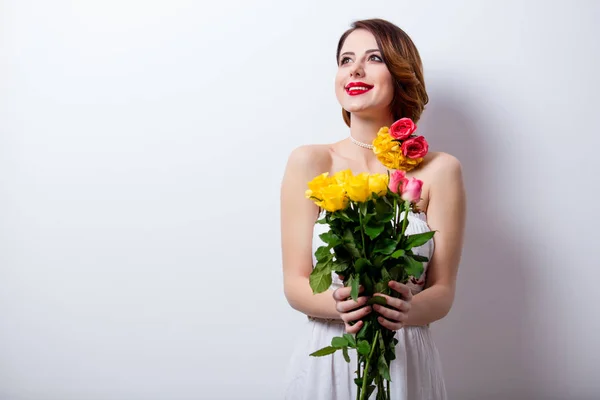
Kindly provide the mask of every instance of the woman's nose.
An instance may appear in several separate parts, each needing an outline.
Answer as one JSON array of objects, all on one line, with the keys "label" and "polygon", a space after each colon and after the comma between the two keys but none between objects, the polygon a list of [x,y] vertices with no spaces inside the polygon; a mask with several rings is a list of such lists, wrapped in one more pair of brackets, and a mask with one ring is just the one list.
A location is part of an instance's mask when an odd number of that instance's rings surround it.
[{"label": "woman's nose", "polygon": [[359,77],[364,75],[364,71],[361,64],[359,63],[357,63],[353,65],[350,71],[350,75],[353,77]]}]

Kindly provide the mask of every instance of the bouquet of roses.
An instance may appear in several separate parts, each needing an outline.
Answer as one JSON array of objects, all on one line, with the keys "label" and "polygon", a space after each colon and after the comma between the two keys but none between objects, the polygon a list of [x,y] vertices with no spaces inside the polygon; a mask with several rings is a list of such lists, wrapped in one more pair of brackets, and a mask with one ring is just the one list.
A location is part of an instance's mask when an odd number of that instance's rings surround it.
[{"label": "bouquet of roses", "polygon": [[[332,283],[332,272],[342,276],[344,286],[351,287],[351,298],[357,301],[360,285],[364,290],[364,295],[371,296],[376,292],[398,298],[398,293],[390,291],[388,284],[390,280],[406,283],[410,277],[419,278],[423,271],[422,263],[429,260],[413,253],[412,249],[424,244],[433,237],[434,232],[406,235],[409,211],[417,212],[416,205],[421,196],[422,181],[413,178],[407,179],[404,173],[420,164],[428,149],[428,145],[424,137],[413,135],[416,128],[412,120],[404,117],[390,126],[381,128],[373,144],[373,150],[380,162],[393,171],[389,174],[375,174],[363,173],[355,175],[349,170],[340,171],[331,176],[327,172],[315,177],[308,185],[306,196],[327,212],[316,222],[329,225],[329,231],[319,235],[324,244],[315,251],[317,262],[310,276],[310,285],[314,294],[326,291]],[[346,333],[341,337],[333,337],[330,346],[315,351],[311,356],[325,356],[341,350],[346,361],[350,362],[348,348],[357,351],[357,399],[367,399],[377,387],[377,399],[390,399],[390,362],[395,359],[396,333],[380,325],[375,315],[369,315],[363,319],[364,325],[356,335]],[[367,304],[386,304],[385,298],[373,295]]]}]

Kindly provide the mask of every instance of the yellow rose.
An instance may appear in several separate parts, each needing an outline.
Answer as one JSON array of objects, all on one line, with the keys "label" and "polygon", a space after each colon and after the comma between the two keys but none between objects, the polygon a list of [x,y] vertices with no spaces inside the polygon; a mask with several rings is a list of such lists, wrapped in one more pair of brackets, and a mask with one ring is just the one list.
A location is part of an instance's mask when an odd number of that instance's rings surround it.
[{"label": "yellow rose", "polygon": [[394,142],[393,139],[383,127],[378,133],[377,137],[374,139],[373,144],[374,147],[373,150],[376,155],[379,155],[391,151],[392,148],[397,145],[397,142]]},{"label": "yellow rose", "polygon": [[350,177],[346,183],[345,186],[346,191],[351,201],[360,202],[365,202],[370,198],[371,194],[369,188],[369,173],[362,173],[355,176]]},{"label": "yellow rose", "polygon": [[371,174],[369,177],[369,194],[375,193],[379,196],[383,196],[387,193],[388,187],[389,178],[387,174]]},{"label": "yellow rose", "polygon": [[317,176],[311,180],[308,184],[308,190],[305,191],[305,197],[309,199],[313,199],[321,200],[322,198],[321,193],[323,189],[334,183],[334,180],[330,177],[328,171]]},{"label": "yellow rose", "polygon": [[334,174],[333,179],[338,183],[336,184],[344,185],[349,179],[349,178],[353,176],[352,172],[349,168],[345,170],[339,171]]},{"label": "yellow rose", "polygon": [[326,187],[321,190],[322,201],[316,202],[318,206],[328,211],[332,212],[344,209],[348,206],[348,198],[345,191],[343,186],[335,184],[331,185]]},{"label": "yellow rose", "polygon": [[409,171],[413,169],[419,165],[422,162],[423,158],[413,159],[404,156],[401,150],[397,153],[396,160],[397,166],[395,169],[407,171]]}]

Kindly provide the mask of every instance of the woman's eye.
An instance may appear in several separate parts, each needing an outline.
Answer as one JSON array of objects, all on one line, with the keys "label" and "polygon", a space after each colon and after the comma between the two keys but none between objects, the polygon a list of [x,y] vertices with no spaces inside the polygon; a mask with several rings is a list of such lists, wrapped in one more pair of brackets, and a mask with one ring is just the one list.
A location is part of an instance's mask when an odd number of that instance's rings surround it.
[{"label": "woman's eye", "polygon": [[348,62],[349,60],[350,62],[350,58],[349,57],[345,57],[341,59],[340,64],[341,65],[342,65]]},{"label": "woman's eye", "polygon": [[381,57],[377,55],[370,55],[372,56],[368,59],[371,59],[375,61],[381,62],[383,61]]}]

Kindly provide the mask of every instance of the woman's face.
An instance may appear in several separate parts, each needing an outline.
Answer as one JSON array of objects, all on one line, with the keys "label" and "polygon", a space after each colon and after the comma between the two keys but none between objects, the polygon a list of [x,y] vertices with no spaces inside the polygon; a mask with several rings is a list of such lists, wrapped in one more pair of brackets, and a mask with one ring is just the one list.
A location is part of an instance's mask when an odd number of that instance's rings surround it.
[{"label": "woman's face", "polygon": [[335,84],[336,97],[343,108],[351,113],[367,117],[390,113],[389,107],[393,99],[394,92],[392,77],[387,67],[383,61],[383,57],[374,37],[369,31],[362,29],[357,29],[347,37],[341,49],[338,61],[338,71],[336,75]]}]

